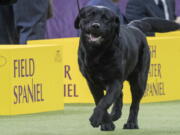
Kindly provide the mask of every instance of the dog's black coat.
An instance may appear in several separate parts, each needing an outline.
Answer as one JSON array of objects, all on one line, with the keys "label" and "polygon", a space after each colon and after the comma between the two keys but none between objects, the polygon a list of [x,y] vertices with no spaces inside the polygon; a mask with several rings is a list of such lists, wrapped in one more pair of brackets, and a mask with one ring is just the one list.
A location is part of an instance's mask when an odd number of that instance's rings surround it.
[{"label": "dog's black coat", "polygon": [[[86,79],[96,104],[96,106],[90,120],[92,126],[95,127],[101,126],[101,130],[109,131],[116,129],[112,121],[119,119],[121,115],[123,92],[122,94],[123,83],[125,80],[129,81],[131,89],[132,97],[132,104],[131,104],[129,117],[127,122],[124,126],[124,129],[138,129],[138,121],[137,119],[140,101],[143,96],[146,86],[148,76],[148,72],[150,63],[150,53],[144,32],[152,32],[157,31],[162,32],[174,30],[179,28],[178,24],[160,19],[156,19],[152,18],[139,21],[135,21],[126,26],[120,26],[119,18],[110,10],[104,7],[93,6],[89,6],[81,9],[79,16],[75,19],[75,27],[81,29],[80,44],[78,54],[78,59],[80,70],[83,75]],[[107,110],[113,103],[113,106],[111,114],[108,114]],[[166,27],[162,26],[159,27],[160,23],[167,23]],[[106,90],[106,95],[105,95],[103,90]]]}]

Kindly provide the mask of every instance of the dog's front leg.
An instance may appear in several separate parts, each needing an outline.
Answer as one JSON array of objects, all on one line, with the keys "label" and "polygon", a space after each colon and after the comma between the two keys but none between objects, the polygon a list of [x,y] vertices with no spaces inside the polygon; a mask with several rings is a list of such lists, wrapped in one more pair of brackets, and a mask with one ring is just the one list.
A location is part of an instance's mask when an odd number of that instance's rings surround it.
[{"label": "dog's front leg", "polygon": [[120,94],[122,91],[122,82],[121,82],[117,80],[113,81],[111,82],[113,83],[108,84],[106,90],[107,88],[107,93],[99,102],[94,110],[94,111],[91,117],[90,116],[90,121],[93,127],[97,127],[102,124],[103,124],[103,116],[106,114],[107,110],[120,95]]}]

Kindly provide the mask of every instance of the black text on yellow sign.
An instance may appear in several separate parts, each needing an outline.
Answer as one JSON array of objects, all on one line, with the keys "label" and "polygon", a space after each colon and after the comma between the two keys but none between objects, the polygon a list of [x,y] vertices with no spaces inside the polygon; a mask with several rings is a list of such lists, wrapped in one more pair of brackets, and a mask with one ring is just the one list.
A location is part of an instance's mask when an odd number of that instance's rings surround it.
[{"label": "black text on yellow sign", "polygon": [[[77,87],[75,83],[68,83],[64,84],[64,97],[79,97],[79,95],[77,93]],[[71,73],[70,75],[71,67],[70,65],[65,65],[64,68],[64,78],[70,81],[72,80]]]},{"label": "black text on yellow sign", "polygon": [[12,103],[16,104],[29,103],[38,102],[42,102],[45,100],[43,96],[43,84],[38,82],[35,82],[33,78],[35,74],[36,68],[36,66],[35,59],[31,58],[25,58],[21,59],[14,59],[13,63],[14,75],[13,77],[20,80],[24,78],[29,78],[28,82],[24,84],[22,84],[20,83],[13,86],[14,102]]}]

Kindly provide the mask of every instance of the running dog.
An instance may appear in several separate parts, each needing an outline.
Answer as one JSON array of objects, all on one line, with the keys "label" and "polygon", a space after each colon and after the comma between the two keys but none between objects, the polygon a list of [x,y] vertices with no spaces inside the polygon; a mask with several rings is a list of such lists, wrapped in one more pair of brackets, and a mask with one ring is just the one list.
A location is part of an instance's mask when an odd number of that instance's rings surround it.
[{"label": "running dog", "polygon": [[[80,70],[82,74],[86,79],[91,92],[94,98],[96,106],[91,117],[89,118],[90,122],[93,127],[101,127],[101,130],[106,131],[111,131],[115,129],[113,122],[119,119],[121,115],[123,93],[122,91],[123,87],[123,83],[126,79],[129,82],[131,90],[132,96],[132,103],[130,109],[129,117],[126,124],[124,124],[124,129],[138,129],[138,118],[139,105],[145,91],[150,63],[150,53],[147,41],[144,32],[166,32],[176,30],[180,28],[179,24],[161,19],[157,18],[147,18],[140,20],[131,22],[130,24],[121,26],[119,17],[109,9],[105,7],[99,6],[88,6],[81,9],[80,12],[75,21],[75,28],[81,29],[80,43],[78,53],[78,61]],[[113,104],[112,112],[109,114],[107,110]],[[104,94],[104,90],[106,90],[106,94]]]}]

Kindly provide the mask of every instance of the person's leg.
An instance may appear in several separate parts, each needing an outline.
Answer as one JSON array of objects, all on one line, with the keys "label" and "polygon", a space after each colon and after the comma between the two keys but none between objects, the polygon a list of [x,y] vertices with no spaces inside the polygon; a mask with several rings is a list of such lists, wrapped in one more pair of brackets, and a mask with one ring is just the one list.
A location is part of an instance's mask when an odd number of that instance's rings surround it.
[{"label": "person's leg", "polygon": [[19,38],[19,42],[20,44],[24,44],[29,40],[44,39],[45,37],[46,27],[46,23],[48,11],[48,0],[18,0],[18,2],[17,3],[13,5],[13,9],[15,18],[15,25],[20,37]]},{"label": "person's leg", "polygon": [[16,36],[17,36],[15,32],[14,23],[14,19],[13,15],[12,6],[0,6],[0,44],[15,44],[17,43],[17,39]]}]

